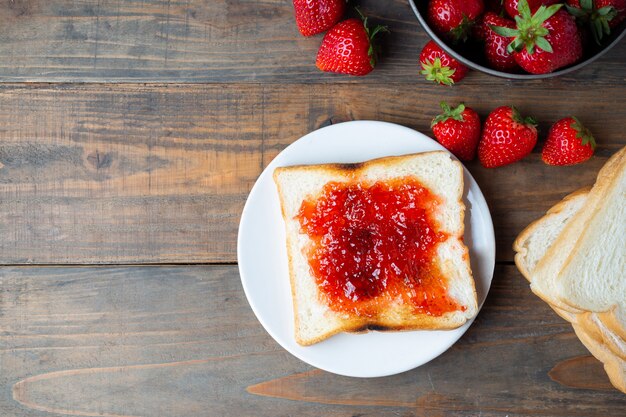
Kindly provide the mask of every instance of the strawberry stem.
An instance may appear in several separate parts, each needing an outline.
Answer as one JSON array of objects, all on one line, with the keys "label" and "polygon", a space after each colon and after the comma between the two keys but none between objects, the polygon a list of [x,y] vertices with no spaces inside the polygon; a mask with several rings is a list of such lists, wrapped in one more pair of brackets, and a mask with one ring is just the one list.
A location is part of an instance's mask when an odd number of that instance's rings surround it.
[{"label": "strawberry stem", "polygon": [[609,5],[597,9],[593,0],[580,0],[580,8],[565,5],[568,12],[576,18],[580,25],[588,25],[591,32],[596,43],[600,45],[602,40],[605,35],[610,35],[611,32],[609,22],[616,17],[618,13],[614,6]]},{"label": "strawberry stem", "polygon": [[469,19],[464,13],[461,23],[450,31],[452,38],[453,43],[458,43],[459,41],[466,42],[468,38],[468,34],[469,34],[472,27],[475,23],[474,21]]},{"label": "strawberry stem", "polygon": [[522,117],[520,113],[516,107],[512,106],[512,112],[511,116],[512,120],[518,123],[528,126],[537,126],[537,122],[534,118],[530,116],[526,117]]},{"label": "strawberry stem", "polygon": [[431,123],[431,128],[438,123],[443,122],[449,119],[460,121],[464,121],[463,112],[465,109],[464,103],[460,103],[457,107],[451,108],[445,101],[441,101],[440,106],[444,112],[434,118]]},{"label": "strawberry stem", "polygon": [[376,35],[382,32],[389,33],[388,26],[378,25],[371,30],[368,26],[368,17],[363,14],[358,7],[354,8],[360,17],[363,22],[364,27],[368,37],[370,45],[368,50],[368,54],[370,58],[370,64],[373,69],[376,65],[378,60],[378,56],[380,49],[374,41]]},{"label": "strawberry stem", "polygon": [[432,81],[441,84],[450,86],[450,85],[454,84],[454,80],[451,78],[456,70],[451,68],[447,66],[442,66],[440,58],[435,58],[434,61],[423,61],[422,64],[423,70],[419,73],[425,76],[428,81]]},{"label": "strawberry stem", "polygon": [[524,47],[529,54],[533,54],[536,47],[547,52],[553,52],[552,45],[544,38],[551,32],[542,24],[559,11],[563,4],[555,4],[548,7],[541,5],[533,15],[527,1],[528,0],[520,0],[518,4],[519,15],[515,17],[516,25],[516,29],[497,26],[490,26],[493,31],[502,36],[515,38],[507,47],[507,51],[511,53],[515,51],[520,52]]},{"label": "strawberry stem", "polygon": [[574,129],[577,133],[576,137],[581,139],[582,146],[589,144],[592,150],[595,150],[596,144],[595,139],[592,134],[580,121],[577,117],[573,116],[571,118],[575,121],[569,126]]}]

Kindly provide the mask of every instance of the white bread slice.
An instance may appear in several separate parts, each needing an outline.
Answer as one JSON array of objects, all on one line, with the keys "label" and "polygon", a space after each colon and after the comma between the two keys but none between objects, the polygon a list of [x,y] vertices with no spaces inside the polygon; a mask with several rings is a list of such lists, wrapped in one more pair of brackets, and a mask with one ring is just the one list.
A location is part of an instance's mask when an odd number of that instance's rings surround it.
[{"label": "white bread slice", "polygon": [[585,206],[571,221],[567,223],[553,245],[548,250],[545,256],[539,260],[534,272],[531,287],[535,293],[563,310],[574,312],[585,310],[596,312],[607,312],[612,310],[621,328],[626,328],[624,309],[626,286],[624,275],[626,268],[626,196],[626,146],[613,156],[600,171],[595,185],[589,193]]},{"label": "white bread slice", "polygon": [[[571,219],[583,206],[587,199],[588,193],[591,187],[586,187],[569,194],[553,207],[542,217],[532,223],[523,230],[514,242],[513,248],[516,253],[515,262],[519,270],[528,281],[532,282],[532,274],[538,262],[545,255],[565,226]],[[549,300],[544,299],[557,314],[569,322],[576,322],[577,314],[563,309],[550,303]]]},{"label": "white bread slice", "polygon": [[586,332],[584,328],[576,324],[572,324],[578,338],[589,351],[592,355],[603,363],[605,371],[614,387],[623,392],[626,393],[626,361],[615,354],[601,342],[598,341]]},{"label": "white bread slice", "polygon": [[531,273],[539,261],[546,253],[557,237],[562,231],[564,226],[571,218],[575,214],[582,208],[586,200],[591,187],[585,187],[574,192],[566,196],[558,203],[549,209],[544,216],[528,225],[518,236],[513,245],[513,249],[516,251],[515,261],[518,268],[525,278],[530,281]]},{"label": "white bread slice", "polygon": [[[515,260],[517,267],[527,280],[532,281],[534,268],[538,262],[552,245],[565,226],[584,206],[590,187],[579,190],[567,196],[549,210],[546,215],[532,223],[522,231],[514,243],[514,250],[516,251]],[[560,316],[571,323],[576,324],[584,328],[586,332],[599,342],[603,343],[622,359],[626,359],[626,341],[604,324],[597,314],[583,311],[579,313],[573,313],[561,309],[547,302],[551,308]]]},{"label": "white bread slice", "polygon": [[[285,221],[291,285],[294,309],[295,339],[300,345],[312,345],[340,332],[353,332],[371,329],[380,330],[448,329],[459,327],[476,314],[478,309],[475,288],[469,264],[468,250],[462,240],[464,231],[463,176],[462,164],[452,160],[447,153],[439,151],[385,158],[354,164],[335,164],[300,166],[277,168],[274,175],[280,198],[283,217]],[[403,304],[398,300],[384,300],[385,306],[376,317],[361,317],[351,314],[335,312],[323,302],[314,278],[311,273],[305,250],[310,242],[308,236],[300,232],[300,224],[296,217],[303,201],[317,196],[328,182],[349,182],[356,181],[370,183],[408,177],[413,177],[441,199],[440,209],[435,212],[434,216],[442,231],[449,234],[449,238],[437,246],[437,262],[447,281],[448,296],[467,309],[446,313],[438,317],[415,313],[414,307]]]}]

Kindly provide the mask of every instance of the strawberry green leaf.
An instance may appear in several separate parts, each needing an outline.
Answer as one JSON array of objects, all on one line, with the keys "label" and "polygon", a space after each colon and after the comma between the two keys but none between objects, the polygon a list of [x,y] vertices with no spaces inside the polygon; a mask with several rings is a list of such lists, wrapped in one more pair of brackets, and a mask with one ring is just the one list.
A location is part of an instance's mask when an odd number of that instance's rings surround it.
[{"label": "strawberry green leaf", "polygon": [[497,33],[503,36],[514,37],[513,41],[507,46],[507,51],[510,53],[514,51],[520,51],[525,48],[529,54],[533,54],[536,47],[548,52],[552,52],[552,47],[545,38],[551,32],[544,25],[545,21],[551,17],[559,11],[563,4],[557,4],[547,7],[543,5],[539,7],[535,13],[531,14],[530,8],[526,0],[520,0],[518,4],[518,10],[521,14],[515,18],[517,29],[512,30],[516,33],[508,31],[500,31],[493,29]]},{"label": "strawberry green leaf", "polygon": [[383,32],[388,33],[389,31],[387,27],[388,26],[377,25],[373,30],[370,35],[370,40],[374,38],[378,33]]},{"label": "strawberry green leaf", "polygon": [[432,81],[441,84],[450,86],[450,85],[454,84],[454,80],[450,77],[457,71],[447,66],[442,66],[440,58],[435,58],[433,62],[427,61],[423,61],[422,65],[424,69],[419,73],[424,75],[428,81]]},{"label": "strawberry green leaf", "polygon": [[589,11],[588,11],[583,8],[581,8],[573,7],[567,4],[565,4],[566,10],[567,8],[568,13],[572,15],[578,19],[581,20],[587,19],[589,16]]},{"label": "strawberry green leaf", "polygon": [[468,38],[468,34],[470,33],[471,29],[475,22],[467,17],[464,13],[463,18],[460,24],[458,25],[450,31],[452,38],[453,43],[466,42]]},{"label": "strawberry green leaf", "polygon": [[603,16],[611,19],[615,17],[618,13],[617,14],[617,9],[613,6],[605,6],[601,8],[596,10],[596,12],[599,16]]},{"label": "strawberry green leaf", "polygon": [[358,13],[363,23],[364,28],[369,39],[370,45],[368,49],[368,55],[370,58],[370,64],[373,69],[376,65],[378,60],[379,48],[374,39],[377,34],[383,32],[390,32],[386,26],[378,25],[372,30],[368,27],[368,17],[361,12],[359,8],[355,7],[356,12]]},{"label": "strawberry green leaf", "polygon": [[527,0],[520,0],[518,3],[518,11],[522,19],[530,18],[532,14],[531,11],[529,4],[528,4]]},{"label": "strawberry green leaf", "polygon": [[594,6],[593,4],[593,0],[580,0],[580,4],[582,9],[587,10],[592,10]]},{"label": "strawberry green leaf", "polygon": [[464,103],[460,103],[456,108],[452,108],[444,101],[440,102],[440,106],[444,112],[434,118],[431,123],[431,128],[435,126],[437,123],[444,122],[449,119],[460,121],[464,121],[464,118],[462,114],[465,109]]},{"label": "strawberry green leaf", "polygon": [[507,37],[514,37],[518,35],[519,31],[516,29],[514,29],[506,27],[502,27],[493,25],[489,25],[489,26],[493,31],[499,35]]},{"label": "strawberry green leaf", "polygon": [[537,47],[545,51],[546,52],[552,53],[554,51],[553,50],[549,42],[543,37],[538,37],[535,42]]},{"label": "strawberry green leaf", "polygon": [[590,146],[592,150],[596,148],[596,143],[595,139],[592,134],[580,121],[576,116],[571,117],[574,121],[569,126],[577,132],[576,137],[581,139],[581,143],[583,146],[588,145]]},{"label": "strawberry green leaf", "polygon": [[534,118],[530,116],[523,118],[516,107],[512,107],[511,119],[516,122],[527,126],[537,126],[537,122]]}]

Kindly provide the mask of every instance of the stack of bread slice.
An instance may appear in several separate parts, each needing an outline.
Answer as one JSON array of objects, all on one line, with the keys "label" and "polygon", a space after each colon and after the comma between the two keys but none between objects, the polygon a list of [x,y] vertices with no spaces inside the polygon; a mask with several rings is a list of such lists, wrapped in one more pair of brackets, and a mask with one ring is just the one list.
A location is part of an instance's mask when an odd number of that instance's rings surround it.
[{"label": "stack of bread slice", "polygon": [[577,336],[595,357],[602,362],[613,385],[626,394],[626,151],[626,147],[614,154],[600,171],[593,187],[579,190],[569,195],[548,211],[546,215],[528,226],[518,237],[514,243],[515,261],[519,270],[530,282],[532,291],[550,305],[556,313],[571,323]]}]

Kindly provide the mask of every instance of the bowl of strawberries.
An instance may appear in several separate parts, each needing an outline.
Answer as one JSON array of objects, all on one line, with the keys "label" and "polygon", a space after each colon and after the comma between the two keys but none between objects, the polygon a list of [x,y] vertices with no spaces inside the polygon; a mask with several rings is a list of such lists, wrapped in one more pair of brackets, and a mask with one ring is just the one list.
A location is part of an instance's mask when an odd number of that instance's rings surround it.
[{"label": "bowl of strawberries", "polygon": [[432,80],[441,84],[450,84],[454,82],[455,74],[460,75],[467,67],[496,76],[513,79],[535,79],[553,77],[574,71],[594,61],[603,55],[626,35],[626,0],[412,0],[408,0],[421,24],[434,42],[427,46],[432,49],[421,54],[430,56],[430,60],[421,59],[425,74]]}]

